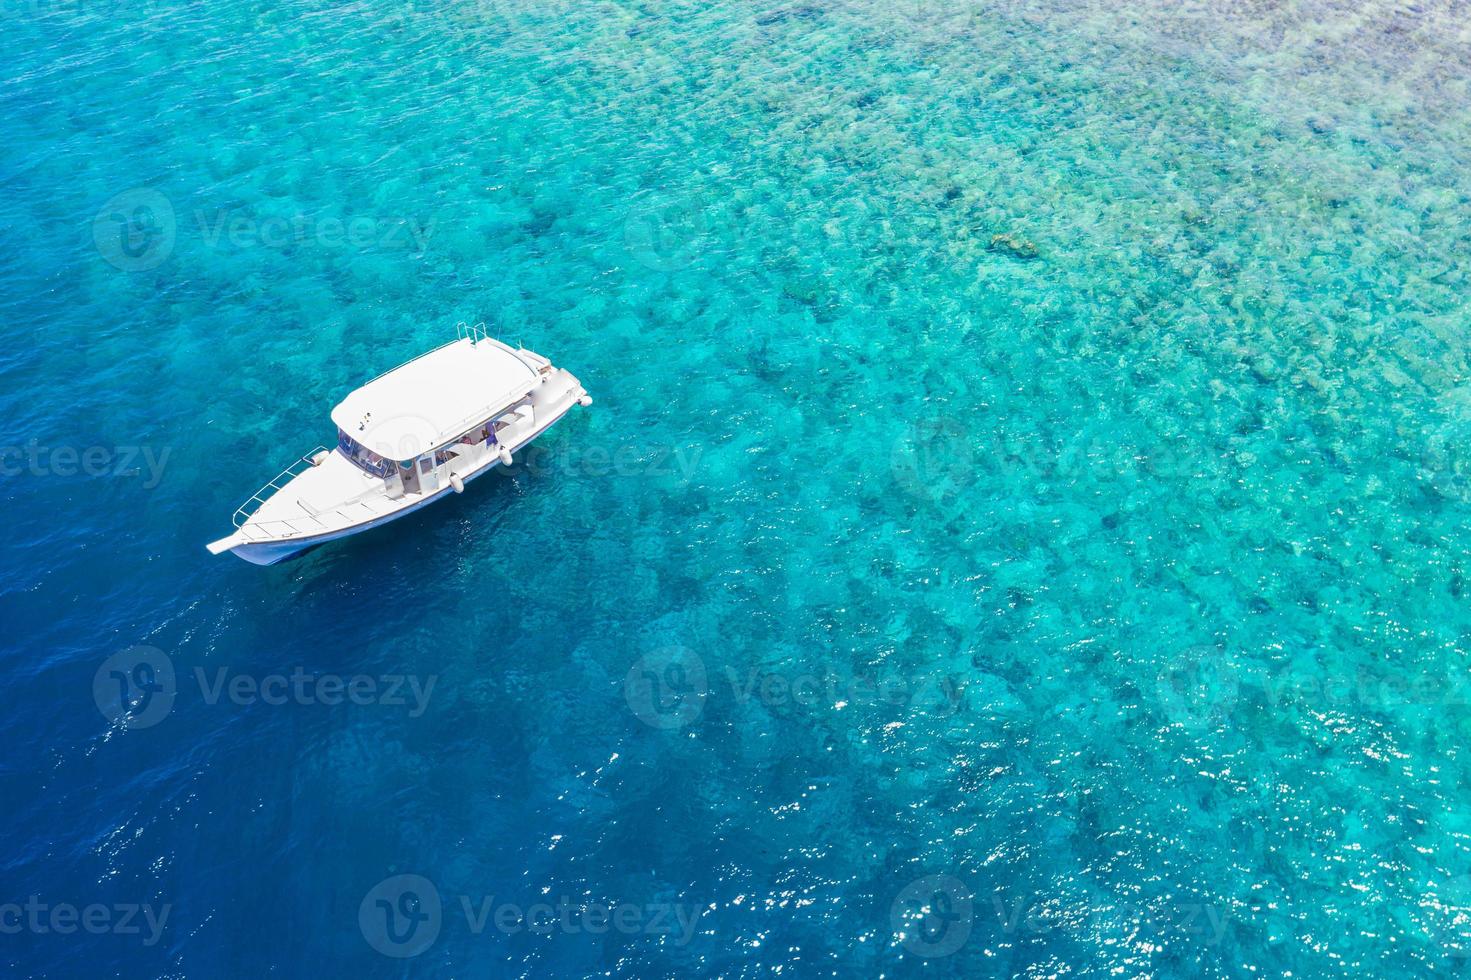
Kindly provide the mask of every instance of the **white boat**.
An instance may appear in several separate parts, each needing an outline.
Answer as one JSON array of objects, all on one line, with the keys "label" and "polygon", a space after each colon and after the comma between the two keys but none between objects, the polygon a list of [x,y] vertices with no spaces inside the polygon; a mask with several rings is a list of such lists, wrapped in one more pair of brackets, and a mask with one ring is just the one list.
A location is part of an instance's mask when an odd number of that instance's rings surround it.
[{"label": "white boat", "polygon": [[481,326],[458,325],[456,340],[411,360],[350,393],[330,414],[338,432],[336,449],[320,447],[298,460],[250,497],[234,514],[235,533],[206,545],[212,555],[228,551],[254,564],[271,565],[316,546],[384,525],[464,487],[470,480],[498,466],[510,466],[513,453],[533,440],[577,404],[588,406],[592,401],[575,376],[532,351],[512,347],[488,336]]}]

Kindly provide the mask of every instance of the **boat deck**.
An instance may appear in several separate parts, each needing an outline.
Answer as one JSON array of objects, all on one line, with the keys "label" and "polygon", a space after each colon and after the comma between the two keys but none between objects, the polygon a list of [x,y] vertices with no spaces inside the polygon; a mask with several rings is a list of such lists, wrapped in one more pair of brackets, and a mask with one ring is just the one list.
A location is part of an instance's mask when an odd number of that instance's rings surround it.
[{"label": "boat deck", "polygon": [[374,478],[334,451],[318,466],[314,466],[297,475],[268,498],[237,530],[241,538],[254,541],[277,540],[327,533],[344,529],[392,514],[432,494],[405,494],[396,499],[385,494],[382,480]]}]

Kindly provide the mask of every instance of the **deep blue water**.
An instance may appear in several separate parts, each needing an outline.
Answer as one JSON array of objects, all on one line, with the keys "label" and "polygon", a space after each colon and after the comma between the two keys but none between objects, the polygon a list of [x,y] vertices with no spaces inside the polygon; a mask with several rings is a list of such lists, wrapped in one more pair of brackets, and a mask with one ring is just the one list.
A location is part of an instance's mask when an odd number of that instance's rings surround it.
[{"label": "deep blue water", "polygon": [[[1471,494],[1471,178],[1464,11],[1442,4],[1179,5],[819,2],[4,0],[0,50],[0,590],[9,709],[0,714],[0,972],[16,977],[457,976],[1396,976],[1461,971],[1471,950],[1470,613],[1464,596]],[[329,407],[365,379],[449,338],[463,319],[552,356],[594,394],[513,469],[396,525],[268,570],[204,553],[239,502],[290,460],[332,437]]]}]

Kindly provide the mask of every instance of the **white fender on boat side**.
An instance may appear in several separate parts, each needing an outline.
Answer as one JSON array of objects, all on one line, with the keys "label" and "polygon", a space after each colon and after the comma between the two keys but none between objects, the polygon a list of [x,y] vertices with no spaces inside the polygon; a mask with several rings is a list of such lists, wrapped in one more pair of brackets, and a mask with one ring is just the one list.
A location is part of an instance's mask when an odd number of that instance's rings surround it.
[{"label": "white fender on boat side", "polygon": [[450,474],[449,481],[451,487],[455,493],[463,493],[465,488],[464,482],[462,478],[459,474]]},{"label": "white fender on boat side", "polygon": [[500,461],[505,465],[508,466],[512,465],[513,459],[511,451],[506,446],[501,446],[498,453]]},{"label": "white fender on boat side", "polygon": [[584,392],[578,399],[578,404],[582,407],[588,407],[592,405],[593,401],[592,397]]}]

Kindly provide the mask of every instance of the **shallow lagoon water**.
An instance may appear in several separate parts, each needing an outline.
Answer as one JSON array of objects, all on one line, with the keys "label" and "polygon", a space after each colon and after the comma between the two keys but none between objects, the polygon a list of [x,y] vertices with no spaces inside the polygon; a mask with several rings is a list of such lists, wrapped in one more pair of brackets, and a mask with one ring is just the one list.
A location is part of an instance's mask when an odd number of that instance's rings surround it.
[{"label": "shallow lagoon water", "polygon": [[[1471,950],[1464,569],[1471,488],[1467,251],[1471,236],[1464,29],[1451,6],[1155,5],[1125,16],[1103,5],[582,3],[90,3],[6,5],[0,199],[0,405],[8,447],[0,608],[8,628],[3,901],[169,909],[160,935],[25,928],[0,937],[6,972],[21,976],[423,975],[1318,975],[1454,971]],[[555,428],[514,472],[376,534],[267,570],[203,554],[237,502],[280,466],[332,436],[325,413],[353,385],[449,336],[456,321],[482,320],[574,370],[598,401]],[[174,672],[173,702],[145,719],[110,711],[95,682],[146,660]],[[264,702],[260,685],[292,675],[375,679],[369,703]],[[583,912],[635,908],[599,932]]]}]

